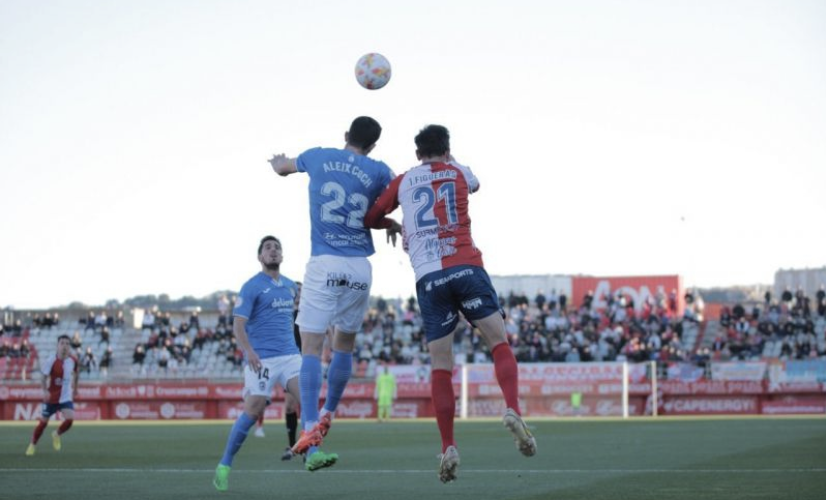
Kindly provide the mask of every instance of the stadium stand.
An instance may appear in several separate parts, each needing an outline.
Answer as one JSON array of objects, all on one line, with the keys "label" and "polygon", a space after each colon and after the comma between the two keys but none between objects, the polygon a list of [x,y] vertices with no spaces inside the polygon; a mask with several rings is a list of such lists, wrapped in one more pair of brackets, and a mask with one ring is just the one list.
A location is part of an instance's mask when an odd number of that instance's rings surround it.
[{"label": "stadium stand", "polygon": [[[509,341],[519,362],[656,361],[660,364],[688,362],[705,366],[710,361],[766,359],[792,360],[826,358],[826,307],[809,308],[810,298],[797,296],[748,310],[740,305],[723,309],[719,318],[703,320],[698,311],[689,307],[680,318],[666,301],[649,300],[640,306],[621,296],[606,298],[607,308],[594,311],[587,300],[577,309],[562,308],[557,302],[509,294],[502,298]],[[158,312],[143,317],[152,319],[137,329],[126,324],[121,310],[108,315],[87,310],[74,322],[49,311],[0,328],[0,380],[29,380],[39,367],[38,354],[52,352],[57,335],[66,334],[73,338],[79,360],[90,346],[97,363],[81,374],[81,380],[96,381],[107,379],[239,379],[243,358],[231,335],[231,324],[217,312],[201,314]],[[354,377],[371,378],[382,361],[397,364],[428,364],[429,360],[416,303],[378,299],[367,314],[356,340]],[[455,339],[455,352],[466,356],[468,362],[490,362],[489,353],[473,327],[469,323]],[[105,370],[98,366],[110,348],[111,363]]]}]

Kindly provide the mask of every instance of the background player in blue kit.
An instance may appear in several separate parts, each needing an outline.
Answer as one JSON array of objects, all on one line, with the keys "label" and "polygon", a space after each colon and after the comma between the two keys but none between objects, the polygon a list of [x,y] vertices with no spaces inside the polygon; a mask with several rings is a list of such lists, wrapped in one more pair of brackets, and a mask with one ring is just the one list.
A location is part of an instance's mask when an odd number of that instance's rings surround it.
[{"label": "background player in blue kit", "polygon": [[[292,450],[297,453],[307,453],[307,468],[311,470],[316,459],[315,454],[330,426],[336,409],[352,372],[352,356],[356,333],[360,328],[367,308],[372,280],[372,267],[367,257],[375,252],[370,230],[364,227],[363,219],[368,209],[394,178],[394,174],[385,163],[368,158],[381,134],[381,125],[372,118],[363,116],[355,119],[346,133],[344,148],[315,148],[305,151],[296,158],[288,158],[283,154],[274,155],[270,162],[274,171],[283,177],[300,171],[309,175],[309,206],[312,250],[303,281],[301,304],[296,322],[299,326],[302,340],[302,362],[300,380],[302,433]],[[324,407],[319,413],[319,403],[322,384],[321,354],[328,325],[333,327],[332,357],[328,370],[328,391]]]},{"label": "background player in blue kit", "polygon": [[258,246],[258,259],[263,269],[243,285],[236,300],[233,312],[233,333],[238,344],[244,352],[246,363],[244,370],[244,411],[235,422],[229,435],[224,453],[216,470],[213,483],[217,490],[224,491],[228,489],[228,478],[234,456],[239,451],[251,428],[268,403],[276,382],[296,398],[300,398],[298,378],[301,367],[301,356],[294,340],[293,327],[293,310],[298,288],[292,280],[280,274],[280,265],[283,259],[281,242],[273,236],[265,236]]}]

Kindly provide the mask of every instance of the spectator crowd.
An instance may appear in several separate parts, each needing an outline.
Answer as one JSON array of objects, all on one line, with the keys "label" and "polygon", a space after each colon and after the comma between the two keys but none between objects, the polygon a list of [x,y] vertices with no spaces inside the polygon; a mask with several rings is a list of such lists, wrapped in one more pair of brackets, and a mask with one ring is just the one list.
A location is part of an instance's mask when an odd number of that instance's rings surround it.
[{"label": "spectator crowd", "polygon": [[[513,291],[500,297],[509,342],[519,362],[657,361],[662,363],[688,362],[705,367],[710,361],[746,360],[770,357],[787,360],[826,357],[826,291],[821,287],[812,299],[800,291],[785,290],[776,301],[768,292],[763,303],[720,308],[719,320],[702,322],[703,301],[692,293],[684,294],[684,310],[679,312],[676,291],[647,297],[638,305],[630,295],[618,293],[598,298],[588,291],[575,306],[564,294],[538,292],[533,298]],[[174,374],[201,357],[215,357],[221,366],[238,372],[243,364],[243,355],[232,334],[231,299],[221,296],[216,321],[203,322],[197,310],[177,322],[169,311],[145,310],[132,354],[133,375],[150,373],[159,376]],[[362,330],[357,334],[354,358],[357,375],[371,375],[380,363],[425,365],[430,362],[416,299],[404,301],[375,298],[364,320]],[[82,374],[105,376],[115,363],[130,364],[129,359],[117,359],[111,345],[113,331],[127,331],[123,312],[90,311],[80,318],[71,337],[75,356],[79,359]],[[10,324],[0,324],[0,359],[33,358],[28,332],[61,328],[62,322],[57,312],[34,315],[24,324],[19,318]],[[454,337],[454,352],[466,362],[491,362],[490,352],[477,331],[469,322],[462,322],[460,333]],[[206,370],[215,364],[200,364]]]}]

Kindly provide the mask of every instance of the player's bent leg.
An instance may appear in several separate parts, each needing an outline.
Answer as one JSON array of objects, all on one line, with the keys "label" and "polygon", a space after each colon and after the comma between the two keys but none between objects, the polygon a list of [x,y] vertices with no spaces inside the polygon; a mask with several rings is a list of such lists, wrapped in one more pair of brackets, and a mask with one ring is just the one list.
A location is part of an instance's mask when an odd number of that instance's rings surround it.
[{"label": "player's bent leg", "polygon": [[332,358],[328,370],[328,386],[327,397],[325,401],[324,409],[329,412],[334,413],[350,379],[352,374],[352,355],[355,345],[355,332],[345,332],[337,328],[333,335]]},{"label": "player's bent leg", "polygon": [[52,433],[53,448],[57,451],[60,451],[62,447],[61,440],[61,436],[65,433],[72,427],[73,423],[73,412],[68,412],[68,411],[64,413],[65,419],[57,430]]},{"label": "player's bent leg", "polygon": [[299,394],[293,394],[299,397],[301,407],[304,430],[309,430],[318,420],[318,411],[320,395],[323,381],[321,356],[325,335],[321,333],[311,333],[302,331],[302,361],[298,380],[300,388]]},{"label": "player's bent leg", "polygon": [[48,424],[49,418],[51,414],[47,415],[49,416],[42,417],[38,419],[38,423],[33,432],[31,443],[35,446],[38,442]]},{"label": "player's bent leg", "polygon": [[234,457],[242,446],[251,428],[255,423],[257,416],[251,416],[243,411],[234,424],[230,431],[225,448],[224,453],[220,461],[220,465],[231,467]]},{"label": "player's bent leg", "polygon": [[537,450],[536,441],[521,416],[517,412],[508,407],[503,418],[503,425],[512,433],[517,448],[523,455],[529,457],[535,455]]}]

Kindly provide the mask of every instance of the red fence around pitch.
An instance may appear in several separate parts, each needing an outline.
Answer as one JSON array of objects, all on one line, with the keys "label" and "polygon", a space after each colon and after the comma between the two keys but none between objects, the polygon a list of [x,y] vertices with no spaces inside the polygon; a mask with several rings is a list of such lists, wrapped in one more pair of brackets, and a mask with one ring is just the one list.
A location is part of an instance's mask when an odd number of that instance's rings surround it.
[{"label": "red fence around pitch", "polygon": [[[240,384],[218,384],[195,380],[182,383],[165,382],[103,385],[81,384],[75,404],[76,418],[82,420],[234,419],[242,409]],[[748,415],[805,414],[826,414],[826,383],[770,384],[766,381],[705,381],[693,382],[663,381],[658,386],[658,414],[663,415],[710,415],[725,414]],[[525,380],[520,383],[520,403],[528,416],[617,416],[622,414],[621,385],[614,382],[585,380],[556,382]],[[0,387],[0,420],[33,420],[39,415],[41,391],[37,384]],[[434,417],[428,382],[403,382],[398,384],[398,398],[394,405],[393,416],[399,418]],[[339,418],[374,418],[376,414],[373,383],[350,383],[337,412]],[[474,416],[499,416],[505,411],[498,385],[483,382],[469,384],[469,415]],[[634,415],[651,414],[651,384],[645,381],[631,384],[629,388],[629,414]],[[266,419],[282,419],[283,404],[273,404],[266,409]],[[456,383],[456,395],[461,394]],[[279,393],[276,402],[284,396]],[[572,399],[571,394],[582,395]]]}]

